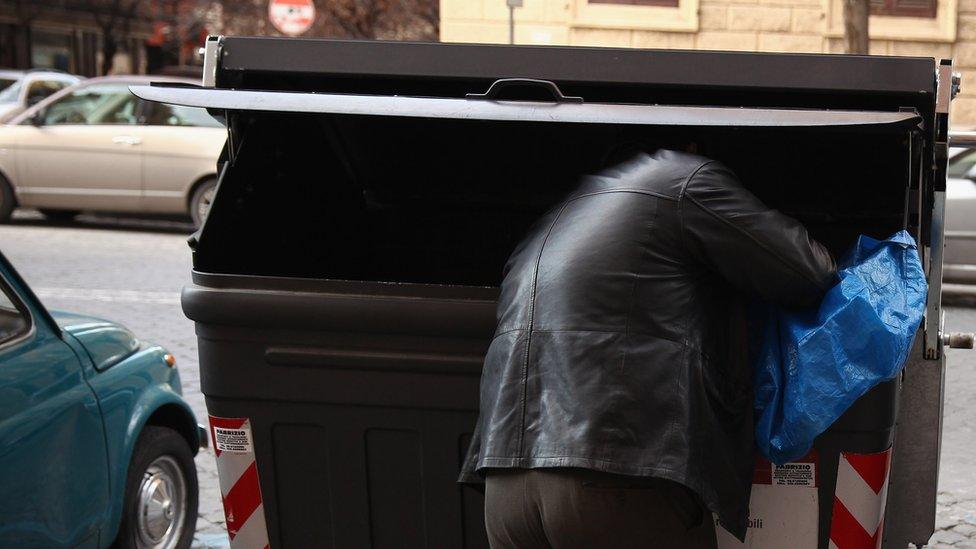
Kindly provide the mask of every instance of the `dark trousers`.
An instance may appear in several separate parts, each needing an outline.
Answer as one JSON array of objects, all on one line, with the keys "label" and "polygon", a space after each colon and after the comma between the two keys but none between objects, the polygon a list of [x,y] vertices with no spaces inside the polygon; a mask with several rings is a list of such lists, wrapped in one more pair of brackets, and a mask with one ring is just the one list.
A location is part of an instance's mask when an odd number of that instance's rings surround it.
[{"label": "dark trousers", "polygon": [[716,545],[714,524],[711,514],[703,508],[697,496],[682,485],[670,481],[619,476],[579,469],[497,469],[489,472],[486,481],[486,527],[492,549],[654,548],[663,547],[678,549],[713,549]]}]

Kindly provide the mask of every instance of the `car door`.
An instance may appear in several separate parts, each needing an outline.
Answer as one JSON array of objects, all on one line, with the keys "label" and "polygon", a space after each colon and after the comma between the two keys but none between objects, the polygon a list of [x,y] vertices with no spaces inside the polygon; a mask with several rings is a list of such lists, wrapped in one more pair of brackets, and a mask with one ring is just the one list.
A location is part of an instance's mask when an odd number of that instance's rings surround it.
[{"label": "car door", "polygon": [[202,108],[188,107],[155,103],[147,106],[146,123],[143,128],[144,141],[142,145],[144,168],[144,209],[151,212],[187,214],[189,194],[192,186],[203,178],[215,175],[217,160],[227,135],[223,126]]},{"label": "car door", "polygon": [[103,425],[97,401],[86,380],[85,366],[40,306],[31,300],[14,272],[0,254],[0,518],[0,547],[98,547],[100,528],[107,517],[109,497],[107,458]]},{"label": "car door", "polygon": [[18,132],[17,153],[18,178],[17,191],[21,205],[54,209],[118,211],[138,211],[141,199],[142,171],[139,124],[144,103],[130,93],[125,82],[97,82],[76,89],[46,106]]},{"label": "car door", "polygon": [[946,247],[944,252],[945,276],[949,281],[976,282],[976,150],[967,150],[954,155],[950,161],[947,173],[946,206]]}]

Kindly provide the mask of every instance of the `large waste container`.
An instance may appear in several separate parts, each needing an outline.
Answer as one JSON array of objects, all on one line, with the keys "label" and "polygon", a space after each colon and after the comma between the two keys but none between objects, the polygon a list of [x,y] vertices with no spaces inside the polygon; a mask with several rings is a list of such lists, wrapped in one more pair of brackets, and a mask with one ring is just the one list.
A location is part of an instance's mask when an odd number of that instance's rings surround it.
[{"label": "large waste container", "polygon": [[[505,260],[529,225],[571,188],[579,175],[597,170],[622,142],[671,143],[677,132],[698,144],[701,153],[725,162],[762,200],[802,220],[816,238],[840,255],[861,233],[881,239],[905,227],[921,242],[932,288],[927,319],[905,375],[871,391],[818,440],[813,454],[785,468],[758,462],[754,490],[753,547],[783,547],[782,531],[791,531],[790,547],[850,546],[837,536],[862,535],[892,547],[925,541],[933,530],[941,406],[940,299],[942,218],[950,64],[931,59],[235,38],[209,38],[203,87],[149,86],[132,88],[142,98],[208,108],[229,127],[216,197],[204,226],[193,239],[193,282],[183,291],[183,310],[197,325],[202,385],[210,415],[230,531],[236,547],[484,547],[483,498],[478,491],[455,482],[477,414],[480,365],[493,331],[495,299]],[[856,475],[874,494],[877,504],[850,501],[870,492],[852,492]],[[762,517],[760,508],[790,508],[790,517]],[[899,416],[900,399],[914,411]]]}]

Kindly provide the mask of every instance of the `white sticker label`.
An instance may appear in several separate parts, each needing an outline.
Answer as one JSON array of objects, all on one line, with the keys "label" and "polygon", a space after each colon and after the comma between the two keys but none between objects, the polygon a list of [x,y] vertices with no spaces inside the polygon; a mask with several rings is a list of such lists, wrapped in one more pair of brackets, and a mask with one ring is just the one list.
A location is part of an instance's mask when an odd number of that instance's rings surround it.
[{"label": "white sticker label", "polygon": [[251,430],[249,426],[244,426],[234,429],[214,426],[215,440],[215,448],[222,452],[238,453],[242,454],[253,453],[251,434]]},{"label": "white sticker label", "polygon": [[796,486],[815,487],[815,464],[811,463],[797,462],[799,463],[788,463],[781,465],[772,464],[772,484],[782,486]]},{"label": "white sticker label", "polygon": [[740,542],[716,523],[718,549],[768,549],[772,548],[813,549],[818,548],[818,491],[814,489],[797,489],[793,487],[776,485],[756,484],[752,488],[749,519],[745,542]]}]

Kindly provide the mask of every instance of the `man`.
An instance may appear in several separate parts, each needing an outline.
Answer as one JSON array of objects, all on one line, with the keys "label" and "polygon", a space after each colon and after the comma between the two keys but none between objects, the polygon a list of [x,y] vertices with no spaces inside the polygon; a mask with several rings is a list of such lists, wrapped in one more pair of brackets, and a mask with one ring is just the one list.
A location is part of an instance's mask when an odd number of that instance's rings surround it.
[{"label": "man", "polygon": [[737,537],[745,536],[753,459],[751,372],[738,329],[740,293],[795,307],[815,303],[833,282],[835,266],[830,254],[795,220],[765,206],[722,164],[691,154],[662,150],[650,155],[643,152],[595,176],[584,177],[581,185],[533,227],[508,260],[497,310],[498,326],[485,360],[481,389],[481,413],[461,477],[466,482],[486,475],[486,527],[493,548],[712,547],[716,544],[712,512]]}]

